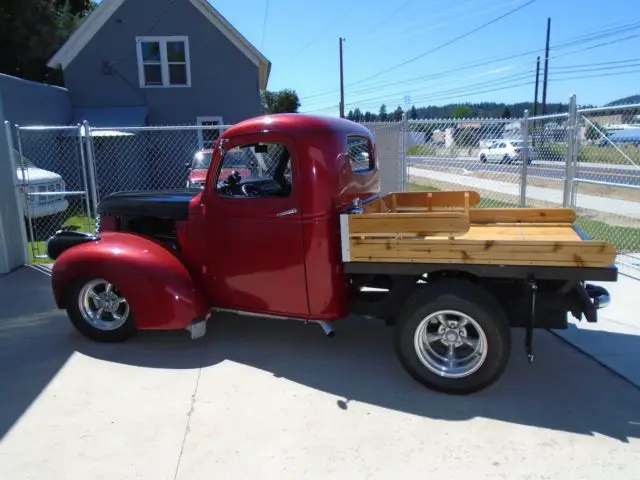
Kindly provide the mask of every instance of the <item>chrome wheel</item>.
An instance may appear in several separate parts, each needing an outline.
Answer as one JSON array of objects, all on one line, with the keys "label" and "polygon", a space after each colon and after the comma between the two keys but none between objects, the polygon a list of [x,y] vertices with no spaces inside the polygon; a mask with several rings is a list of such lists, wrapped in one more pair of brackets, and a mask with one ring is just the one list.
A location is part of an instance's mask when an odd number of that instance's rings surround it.
[{"label": "chrome wheel", "polygon": [[84,285],[80,291],[78,298],[78,307],[83,319],[93,327],[99,330],[106,331],[110,331],[115,330],[123,326],[129,317],[130,308],[124,296],[111,284],[105,280],[101,279],[94,279]]},{"label": "chrome wheel", "polygon": [[441,310],[433,313],[423,319],[415,330],[414,339],[415,351],[420,362],[433,373],[446,378],[461,378],[473,374],[483,365],[487,356],[487,336],[477,321],[465,314],[452,310]]}]

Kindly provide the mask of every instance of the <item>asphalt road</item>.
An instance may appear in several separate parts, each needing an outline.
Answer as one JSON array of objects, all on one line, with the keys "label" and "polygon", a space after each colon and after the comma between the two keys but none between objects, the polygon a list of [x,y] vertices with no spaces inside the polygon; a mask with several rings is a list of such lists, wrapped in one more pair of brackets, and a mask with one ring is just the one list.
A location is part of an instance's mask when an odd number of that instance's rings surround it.
[{"label": "asphalt road", "polygon": [[[451,167],[465,169],[469,171],[493,171],[507,174],[520,175],[521,163],[508,164],[490,163],[481,163],[476,157],[426,157],[410,156],[406,158],[411,166]],[[640,168],[631,168],[623,166],[587,166],[579,165],[578,170],[579,177],[588,180],[601,181],[620,184],[640,186]],[[560,162],[556,165],[549,162],[539,163],[534,160],[528,170],[528,176],[557,179],[563,179],[565,174],[564,163]]]}]

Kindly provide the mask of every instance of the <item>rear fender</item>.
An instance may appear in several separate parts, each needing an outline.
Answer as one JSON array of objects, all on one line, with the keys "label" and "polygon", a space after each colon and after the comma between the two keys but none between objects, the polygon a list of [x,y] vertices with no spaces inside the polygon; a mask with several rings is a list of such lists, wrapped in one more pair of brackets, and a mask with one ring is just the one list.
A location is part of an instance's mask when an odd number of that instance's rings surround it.
[{"label": "rear fender", "polygon": [[83,278],[100,277],[115,285],[127,299],[132,310],[136,324],[139,329],[184,329],[196,318],[205,315],[207,302],[185,266],[175,255],[155,241],[135,234],[115,232],[103,232],[99,240],[74,246],[66,250],[58,257],[52,269],[52,285],[55,299],[59,308],[66,308],[66,293],[73,282]]}]

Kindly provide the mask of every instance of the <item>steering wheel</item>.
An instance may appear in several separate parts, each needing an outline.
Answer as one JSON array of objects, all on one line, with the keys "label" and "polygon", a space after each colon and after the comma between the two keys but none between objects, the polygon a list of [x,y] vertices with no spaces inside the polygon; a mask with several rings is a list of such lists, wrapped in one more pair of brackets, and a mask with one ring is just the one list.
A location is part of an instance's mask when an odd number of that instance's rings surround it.
[{"label": "steering wheel", "polygon": [[248,197],[260,195],[261,194],[261,190],[257,186],[250,184],[245,184],[241,186],[241,190],[243,194],[244,195]]}]

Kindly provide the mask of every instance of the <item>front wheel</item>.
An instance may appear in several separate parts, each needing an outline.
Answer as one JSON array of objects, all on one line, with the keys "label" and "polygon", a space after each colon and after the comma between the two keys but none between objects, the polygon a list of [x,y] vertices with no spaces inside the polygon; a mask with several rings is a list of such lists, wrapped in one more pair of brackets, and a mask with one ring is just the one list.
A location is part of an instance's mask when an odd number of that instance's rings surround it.
[{"label": "front wheel", "polygon": [[451,279],[440,281],[416,293],[401,310],[394,336],[394,344],[398,358],[405,369],[416,381],[433,390],[453,394],[469,394],[483,389],[494,383],[501,375],[507,365],[511,347],[510,329],[505,313],[492,295],[472,282]]},{"label": "front wheel", "polygon": [[131,309],[126,299],[116,286],[106,280],[99,278],[77,280],[68,290],[66,301],[66,309],[71,322],[77,330],[90,339],[101,342],[121,342],[129,339],[137,332]]}]

